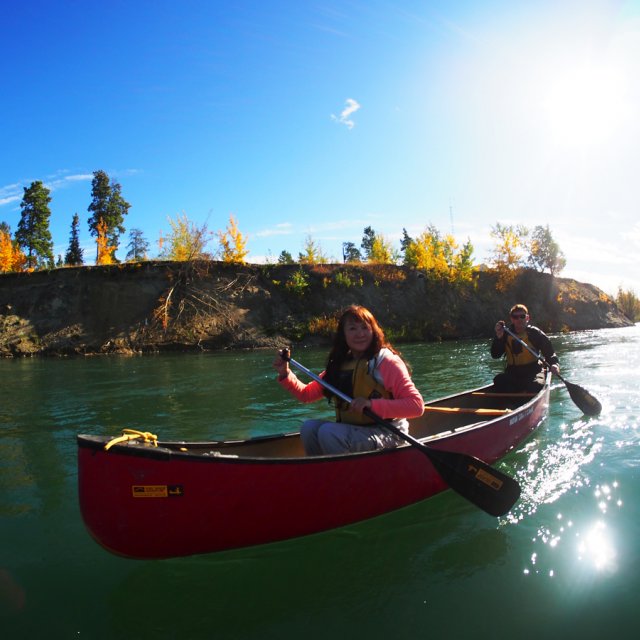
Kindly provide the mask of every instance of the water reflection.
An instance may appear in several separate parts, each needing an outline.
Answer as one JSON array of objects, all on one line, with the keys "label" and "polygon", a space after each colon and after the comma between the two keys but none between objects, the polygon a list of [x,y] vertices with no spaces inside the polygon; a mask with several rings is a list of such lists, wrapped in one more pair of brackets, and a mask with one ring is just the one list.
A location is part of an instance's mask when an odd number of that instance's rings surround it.
[{"label": "water reflection", "polygon": [[[543,430],[515,454],[518,464],[517,478],[523,489],[519,504],[506,516],[509,521],[517,521],[536,512],[540,505],[558,500],[563,494],[589,484],[590,480],[585,468],[591,463],[602,446],[602,440],[594,436],[593,427],[589,421],[578,420],[574,425],[561,424],[554,429]],[[549,431],[555,432],[556,438]]]},{"label": "water reflection", "polygon": [[[119,632],[137,638],[153,638],[163,627],[166,616],[180,621],[181,637],[260,638],[341,638],[357,629],[365,637],[416,638],[412,621],[422,618],[421,625],[445,617],[452,586],[506,562],[511,551],[507,532],[456,496],[442,495],[434,499],[364,523],[316,535],[248,549],[170,561],[136,563],[121,581],[113,586],[109,599],[110,614],[104,622]],[[162,611],[163,619],[121,615],[139,593],[149,593],[150,585],[162,585],[162,590],[152,590],[154,610]],[[476,595],[469,607],[476,607],[479,613],[495,596],[490,590]],[[214,620],[216,634],[207,635]]]},{"label": "water reflection", "polygon": [[605,522],[601,521],[597,521],[591,525],[584,536],[579,540],[578,549],[578,559],[587,563],[598,571],[612,571],[616,569],[616,565],[617,553],[614,545],[613,538]]},{"label": "water reflection", "polygon": [[[532,540],[532,550],[523,571],[525,575],[544,575],[552,577],[561,571],[568,576],[575,574],[580,580],[584,579],[584,570],[595,573],[613,573],[618,569],[617,560],[619,555],[616,545],[611,519],[616,517],[623,505],[623,501],[617,494],[620,487],[618,481],[597,485],[591,496],[592,501],[582,505],[582,510],[576,509],[576,499],[574,495],[571,506],[573,517],[567,519],[562,512],[556,513],[553,521],[539,525]],[[595,510],[599,511],[599,516],[592,517]],[[577,523],[578,518],[582,524]]]}]

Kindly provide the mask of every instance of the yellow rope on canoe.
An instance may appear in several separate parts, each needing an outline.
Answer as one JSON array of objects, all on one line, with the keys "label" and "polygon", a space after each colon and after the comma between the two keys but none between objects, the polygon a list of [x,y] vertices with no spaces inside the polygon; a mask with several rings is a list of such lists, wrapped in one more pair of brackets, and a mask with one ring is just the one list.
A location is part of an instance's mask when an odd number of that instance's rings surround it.
[{"label": "yellow rope on canoe", "polygon": [[114,445],[134,440],[141,439],[146,443],[150,443],[157,447],[158,445],[157,440],[157,436],[149,432],[143,432],[132,429],[123,429],[123,433],[121,436],[111,439],[104,447],[105,451],[109,450]]}]

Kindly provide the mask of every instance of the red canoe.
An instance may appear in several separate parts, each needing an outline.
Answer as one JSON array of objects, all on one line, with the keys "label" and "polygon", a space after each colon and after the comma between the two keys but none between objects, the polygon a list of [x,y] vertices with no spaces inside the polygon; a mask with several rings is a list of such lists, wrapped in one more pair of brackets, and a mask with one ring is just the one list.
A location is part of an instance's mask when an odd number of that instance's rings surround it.
[{"label": "red canoe", "polygon": [[[108,445],[114,438],[78,434],[78,472],[80,509],[86,526],[98,543],[113,553],[134,558],[162,558],[191,555],[272,542],[326,530],[377,516],[433,496],[448,487],[423,453],[408,443],[394,449],[334,456],[305,457],[298,432],[237,441],[181,442],[154,441],[153,436]],[[550,377],[539,394],[494,394],[489,386],[428,402],[423,416],[411,422],[411,435],[433,448],[469,454],[492,464],[514,449],[533,432],[547,415]]]}]

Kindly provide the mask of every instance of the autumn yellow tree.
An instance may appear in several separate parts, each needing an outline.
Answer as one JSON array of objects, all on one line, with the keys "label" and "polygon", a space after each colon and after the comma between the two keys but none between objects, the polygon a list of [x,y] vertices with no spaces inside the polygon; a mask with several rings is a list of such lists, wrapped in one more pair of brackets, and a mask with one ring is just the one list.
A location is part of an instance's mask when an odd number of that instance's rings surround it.
[{"label": "autumn yellow tree", "polygon": [[467,282],[472,280],[474,268],[473,265],[473,254],[474,248],[469,238],[457,252],[453,258],[453,263],[457,281],[465,281]]},{"label": "autumn yellow tree", "polygon": [[524,257],[529,231],[525,226],[504,225],[498,223],[492,229],[490,235],[496,242],[494,248],[491,261],[498,274],[497,289],[503,291],[512,283],[524,263]]},{"label": "autumn yellow tree", "polygon": [[526,248],[526,239],[529,233],[528,229],[521,225],[504,225],[498,223],[492,229],[490,235],[495,239],[496,243],[493,250],[492,259],[494,266],[502,265],[510,269],[515,269],[523,264],[524,256],[524,252]]},{"label": "autumn yellow tree", "polygon": [[10,234],[0,228],[0,272],[12,272],[24,270],[27,260],[26,256],[21,250],[15,241],[12,241]]},{"label": "autumn yellow tree", "polygon": [[208,229],[206,223],[200,226],[189,220],[186,213],[173,220],[170,216],[168,220],[171,227],[171,232],[163,241],[162,257],[169,260],[182,261],[186,261],[200,259],[210,259],[211,255],[206,251],[206,247],[211,238],[212,234]]},{"label": "autumn yellow tree", "polygon": [[634,289],[624,290],[619,286],[615,301],[626,316],[634,322],[640,321],[640,300],[636,295]]},{"label": "autumn yellow tree", "polygon": [[405,264],[420,269],[431,272],[437,277],[448,277],[449,269],[445,255],[443,243],[436,228],[431,225],[416,238],[411,240],[406,244],[405,253]]},{"label": "autumn yellow tree", "polygon": [[104,220],[100,219],[96,226],[97,235],[96,239],[97,249],[97,254],[96,265],[109,265],[115,263],[114,254],[116,247],[109,244],[108,229],[107,225]]},{"label": "autumn yellow tree", "polygon": [[385,264],[391,264],[395,262],[395,253],[391,243],[384,236],[376,234],[372,240],[368,258],[370,263]]},{"label": "autumn yellow tree", "polygon": [[305,238],[304,251],[299,253],[298,260],[299,264],[324,264],[328,262],[327,258],[324,254],[320,245],[309,235]]},{"label": "autumn yellow tree", "polygon": [[218,235],[221,252],[222,261],[226,263],[235,263],[244,264],[249,251],[246,247],[248,238],[239,231],[234,215],[230,215],[229,222],[226,231],[218,231]]},{"label": "autumn yellow tree", "polygon": [[416,238],[410,238],[406,233],[403,242],[405,256],[404,261],[407,265],[430,272],[436,278],[447,279],[452,282],[470,281],[473,271],[473,246],[469,240],[460,248],[454,237],[450,235],[442,236],[434,225],[430,225]]}]

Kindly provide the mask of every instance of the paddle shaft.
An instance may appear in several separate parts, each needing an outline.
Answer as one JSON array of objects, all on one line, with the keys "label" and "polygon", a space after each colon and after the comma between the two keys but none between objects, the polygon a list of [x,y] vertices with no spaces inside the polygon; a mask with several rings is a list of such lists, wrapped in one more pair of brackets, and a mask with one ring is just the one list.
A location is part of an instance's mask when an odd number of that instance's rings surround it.
[{"label": "paddle shaft", "polygon": [[[366,407],[363,413],[407,442],[427,456],[435,469],[450,487],[471,502],[491,515],[500,516],[509,511],[520,495],[520,486],[513,478],[493,468],[485,462],[467,454],[435,449],[422,443],[392,423],[382,418]],[[280,355],[292,365],[320,384],[335,396],[348,403],[353,402],[350,397],[290,357],[288,349],[284,349]]]}]

